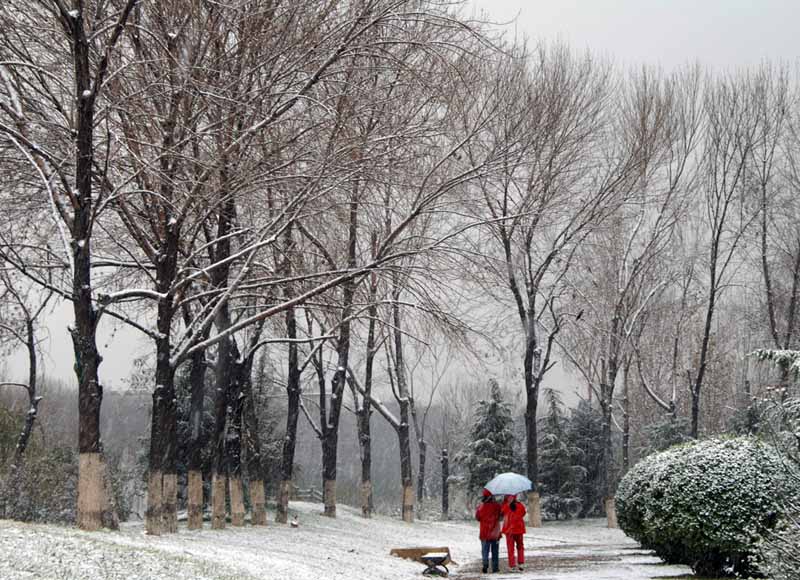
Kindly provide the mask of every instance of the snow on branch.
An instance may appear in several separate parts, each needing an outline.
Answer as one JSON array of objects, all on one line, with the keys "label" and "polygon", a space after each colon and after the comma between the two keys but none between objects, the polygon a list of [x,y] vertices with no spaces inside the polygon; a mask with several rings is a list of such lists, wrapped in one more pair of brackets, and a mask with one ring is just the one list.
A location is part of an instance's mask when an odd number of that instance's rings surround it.
[{"label": "snow on branch", "polygon": [[760,362],[770,362],[781,368],[785,368],[793,373],[797,376],[800,375],[800,351],[794,350],[758,349],[748,354]]},{"label": "snow on branch", "polygon": [[349,383],[359,391],[361,395],[369,399],[373,407],[377,409],[378,411],[395,430],[399,429],[401,425],[400,421],[392,413],[382,402],[370,393],[368,394],[358,380],[351,368],[348,367],[347,372],[347,379]]},{"label": "snow on branch", "polygon": [[108,294],[100,294],[98,297],[98,302],[103,305],[135,299],[144,298],[159,301],[166,299],[167,295],[165,293],[161,293],[148,289],[128,289]]},{"label": "snow on branch", "polygon": [[26,391],[30,391],[30,387],[28,385],[20,383],[8,382],[0,382],[0,387],[19,387],[25,389]]},{"label": "snow on branch", "polygon": [[301,396],[299,399],[299,406],[307,420],[309,424],[317,435],[321,440],[324,436],[321,429],[319,427],[314,421],[307,409],[305,405]]}]

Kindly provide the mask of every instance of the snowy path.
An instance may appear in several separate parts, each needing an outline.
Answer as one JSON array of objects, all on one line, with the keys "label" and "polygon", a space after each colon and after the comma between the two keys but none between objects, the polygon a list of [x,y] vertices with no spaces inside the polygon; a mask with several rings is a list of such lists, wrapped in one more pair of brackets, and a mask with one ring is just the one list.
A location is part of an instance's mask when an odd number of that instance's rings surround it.
[{"label": "snowy path", "polygon": [[[154,537],[144,535],[142,524],[125,525],[121,532],[86,533],[56,526],[30,525],[0,520],[0,579],[5,580],[118,580],[156,580],[181,578],[195,580],[244,580],[265,579],[288,580],[334,580],[421,579],[422,565],[390,556],[389,549],[416,545],[449,546],[457,565],[451,567],[451,577],[469,580],[481,577],[476,526],[469,522],[419,522],[409,525],[380,515],[370,520],[361,520],[356,511],[340,505],[338,519],[322,518],[318,504],[291,504],[301,523],[297,528],[272,524],[263,528],[231,528],[221,531],[188,531],[182,527],[177,535]],[[527,563],[525,572],[503,572],[505,549],[501,545],[501,573],[486,578],[548,579],[640,580],[689,574],[688,568],[662,565],[617,530],[607,530],[599,520],[585,522],[551,523],[526,535]]]}]

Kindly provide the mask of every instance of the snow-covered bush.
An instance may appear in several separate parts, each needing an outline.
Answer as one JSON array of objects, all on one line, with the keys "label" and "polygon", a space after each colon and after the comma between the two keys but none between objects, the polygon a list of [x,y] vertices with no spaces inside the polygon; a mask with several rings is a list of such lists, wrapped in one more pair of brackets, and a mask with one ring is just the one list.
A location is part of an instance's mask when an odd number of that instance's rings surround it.
[{"label": "snow-covered bush", "polygon": [[7,518],[23,521],[72,524],[75,520],[75,509],[77,498],[77,479],[78,469],[77,454],[70,448],[54,448],[37,454],[29,453],[13,480],[0,489],[0,493],[7,494],[4,498]]},{"label": "snow-covered bush", "polygon": [[668,562],[688,564],[697,574],[708,575],[738,574],[745,575],[758,573],[755,557],[761,542],[783,519],[783,504],[800,496],[800,489],[784,468],[785,458],[770,446],[753,438],[741,437],[726,439],[713,439],[682,445],[651,456],[639,463],[623,478],[616,495],[617,513],[622,530]]},{"label": "snow-covered bush", "polygon": [[[795,486],[800,487],[800,398],[785,398],[782,396],[772,399],[759,400],[758,419],[761,436],[780,449],[789,460],[784,463],[787,476],[794,481]],[[783,508],[787,516],[783,522],[767,535],[761,547],[760,566],[771,580],[797,580],[800,568],[800,498],[788,498]]]}]

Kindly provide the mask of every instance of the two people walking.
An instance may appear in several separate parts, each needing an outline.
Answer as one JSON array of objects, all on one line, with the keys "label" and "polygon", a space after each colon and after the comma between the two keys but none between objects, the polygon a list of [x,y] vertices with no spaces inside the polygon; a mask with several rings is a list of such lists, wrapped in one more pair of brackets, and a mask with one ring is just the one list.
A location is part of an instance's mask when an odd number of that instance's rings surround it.
[{"label": "two people walking", "polygon": [[483,489],[481,502],[476,511],[475,516],[480,524],[479,538],[481,542],[482,564],[482,572],[487,574],[489,565],[489,556],[491,552],[491,560],[492,572],[499,572],[499,538],[505,534],[508,554],[508,565],[510,570],[516,569],[521,570],[524,563],[524,551],[523,536],[526,530],[524,520],[526,512],[524,504],[517,501],[515,495],[506,495],[502,504],[498,503],[490,491]]}]

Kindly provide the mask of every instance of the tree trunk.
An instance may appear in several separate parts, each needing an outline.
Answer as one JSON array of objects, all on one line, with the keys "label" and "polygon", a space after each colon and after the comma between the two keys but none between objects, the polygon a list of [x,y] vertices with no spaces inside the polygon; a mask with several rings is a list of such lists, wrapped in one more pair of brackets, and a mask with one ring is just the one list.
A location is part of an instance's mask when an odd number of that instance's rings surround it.
[{"label": "tree trunk", "polygon": [[336,479],[327,479],[323,478],[323,498],[324,510],[323,515],[335,518],[336,516]]},{"label": "tree trunk", "polygon": [[449,520],[449,457],[448,450],[443,448],[441,454],[441,504],[442,520]]},{"label": "tree trunk", "polygon": [[27,388],[29,409],[26,414],[23,428],[19,436],[9,468],[0,502],[0,519],[6,516],[6,503],[9,498],[18,496],[17,489],[19,478],[19,470],[22,465],[24,456],[35,422],[38,412],[38,405],[41,399],[37,394],[37,374],[36,345],[33,321],[27,319],[26,326],[27,335],[26,340],[29,368]]},{"label": "tree trunk", "polygon": [[201,470],[190,470],[188,474],[188,529],[202,529],[203,525],[203,479]]},{"label": "tree trunk", "polygon": [[163,480],[163,475],[153,459],[154,455],[158,456],[157,449],[155,453],[151,438],[150,454],[151,458],[148,473],[147,500],[147,505],[145,513],[145,530],[148,535],[161,535],[162,530]]},{"label": "tree trunk", "polygon": [[[400,412],[401,418],[401,423],[398,433],[400,450],[401,470],[402,496],[402,520],[410,523],[414,521],[414,502],[413,479],[413,470],[411,462],[410,436],[409,431],[407,405],[403,405]],[[404,412],[403,407],[406,407]]]},{"label": "tree trunk", "polygon": [[425,471],[427,448],[427,442],[423,439],[418,440],[418,456],[419,464],[418,468],[417,501],[420,506],[422,504],[424,493]]},{"label": "tree trunk", "polygon": [[371,518],[373,503],[371,476],[371,442],[370,419],[371,411],[369,399],[365,396],[363,399],[363,406],[358,412],[357,420],[358,426],[358,433],[361,462],[361,498],[362,516],[365,518]]},{"label": "tree trunk", "polygon": [[[298,421],[300,409],[300,378],[301,374],[298,363],[298,351],[296,343],[290,342],[288,346],[288,361],[287,392],[288,399],[285,437],[283,442],[281,468],[281,478],[276,517],[277,523],[288,523],[288,507],[292,483]],[[291,340],[297,338],[296,318],[294,308],[288,308],[286,314],[287,338]]]},{"label": "tree trunk", "polygon": [[226,508],[225,504],[226,494],[227,478],[224,471],[215,471],[212,476],[212,518],[211,525],[212,529],[224,529],[226,525]]},{"label": "tree trunk", "polygon": [[241,475],[241,471],[232,473],[229,478],[231,511],[231,522],[233,526],[239,527],[244,526],[244,519],[245,513],[243,489]]},{"label": "tree trunk", "polygon": [[338,431],[329,427],[328,432],[322,441],[322,460],[323,464],[322,468],[323,490],[324,515],[330,517],[336,517],[336,486],[337,468],[336,464],[337,460]]},{"label": "tree trunk", "polygon": [[[335,493],[337,473],[338,435],[341,411],[346,383],[346,375],[349,364],[349,356],[351,336],[351,320],[356,284],[355,279],[348,279],[342,285],[342,301],[341,322],[337,339],[337,368],[331,382],[331,395],[327,417],[324,408],[324,403],[321,407],[323,472],[324,515],[331,517],[336,517],[336,497]],[[358,205],[356,189],[349,205],[348,240],[348,267],[352,269],[356,267],[356,260],[358,224]]]},{"label": "tree trunk", "polygon": [[719,240],[716,236],[712,241],[710,284],[705,320],[698,367],[694,382],[691,386],[691,428],[690,435],[692,439],[697,439],[699,435],[699,419],[700,395],[706,370],[713,318],[715,310],[717,287],[716,261],[718,257],[718,248]]},{"label": "tree trunk", "polygon": [[163,532],[172,533],[177,531],[176,509],[177,505],[176,452],[175,446],[176,434],[176,407],[174,383],[174,374],[168,358],[169,347],[168,339],[159,339],[157,349],[156,378],[157,383],[152,396],[151,430],[150,439],[148,490],[145,527],[148,534],[159,535]]},{"label": "tree trunk", "polygon": [[542,527],[542,522],[541,503],[540,494],[536,491],[528,492],[528,503],[529,523],[530,527],[537,528]]},{"label": "tree trunk", "polygon": [[[79,458],[77,524],[82,530],[97,530],[107,521],[116,521],[116,515],[107,513],[111,506],[105,487],[106,467],[101,448],[100,413],[103,391],[98,378],[98,368],[101,362],[96,343],[98,317],[92,301],[91,252],[92,231],[95,215],[94,201],[92,193],[94,154],[95,105],[107,69],[99,68],[96,78],[92,78],[90,67],[92,62],[82,8],[63,18],[70,36],[75,77],[75,100],[77,107],[75,115],[75,186],[77,203],[72,206],[73,218],[69,224],[73,257],[72,299],[75,326],[70,330],[75,354],[75,370],[78,382],[78,403],[79,423],[78,442]],[[135,2],[128,0],[121,14],[120,23],[108,47],[115,44]]]},{"label": "tree trunk", "polygon": [[529,494],[529,523],[531,527],[542,527],[538,488],[538,431],[537,420],[539,385],[538,376],[538,361],[541,354],[537,344],[536,333],[533,321],[530,321],[527,329],[526,345],[524,361],[524,367],[526,394],[526,410],[525,415],[527,476],[531,481],[533,485],[532,493]]},{"label": "tree trunk", "polygon": [[172,283],[176,276],[179,232],[176,224],[171,222],[168,211],[165,216],[165,231],[163,244],[158,253],[159,258],[156,262],[156,290],[166,296],[158,302],[156,325],[159,337],[155,340],[156,352],[155,387],[153,395],[151,426],[150,466],[156,472],[150,480],[157,488],[152,494],[148,491],[148,507],[146,513],[151,520],[146,525],[148,533],[158,535],[162,532],[177,533],[177,402],[174,381],[175,370],[172,365],[170,335],[174,315]]},{"label": "tree trunk", "polygon": [[252,373],[253,355],[251,355],[245,360],[241,384],[242,400],[244,407],[244,433],[243,444],[247,462],[248,484],[252,512],[251,521],[253,525],[266,525],[267,521],[265,499],[265,490],[263,474],[262,458],[259,435],[259,428],[251,377]]},{"label": "tree trunk", "polygon": [[291,479],[282,479],[279,485],[278,498],[278,507],[276,517],[276,522],[281,523],[287,523],[288,519],[288,507],[290,498],[292,494],[292,483]]},{"label": "tree trunk", "polygon": [[[244,518],[245,512],[242,479],[242,435],[243,403],[241,385],[243,378],[244,365],[237,361],[231,361],[230,376],[231,383],[228,388],[228,408],[229,412],[228,429],[225,444],[225,451],[227,458],[228,475],[230,491],[231,521],[233,526],[240,527],[244,525]],[[233,357],[236,349],[232,347],[231,352]]]},{"label": "tree trunk", "polygon": [[607,524],[608,528],[618,528],[618,524],[616,515],[615,504],[615,499],[612,497],[606,497],[605,500],[605,505],[604,505],[607,516]]},{"label": "tree trunk", "polygon": [[26,450],[35,422],[38,412],[38,406],[41,399],[37,395],[37,364],[35,330],[32,320],[26,320],[26,346],[28,354],[28,364],[29,368],[28,377],[27,390],[29,402],[29,408],[26,414],[23,428],[18,439],[11,465],[11,471],[16,471],[21,464],[23,456]]},{"label": "tree trunk", "polygon": [[203,442],[202,437],[202,422],[205,392],[205,383],[206,363],[204,350],[198,350],[191,355],[190,383],[191,389],[190,412],[190,437],[188,455],[188,496],[187,501],[188,523],[188,529],[203,529],[203,492],[202,459]]},{"label": "tree trunk", "polygon": [[227,391],[230,386],[230,367],[228,359],[230,358],[230,341],[224,340],[219,343],[217,362],[217,369],[215,403],[214,407],[215,421],[213,440],[214,454],[212,473],[212,529],[223,529],[226,524],[226,495],[228,469],[225,442],[227,435],[227,404],[229,399]]},{"label": "tree trunk", "polygon": [[[373,498],[371,476],[371,427],[370,423],[372,411],[371,396],[374,362],[376,353],[375,340],[375,330],[377,315],[377,275],[373,272],[370,278],[370,305],[368,309],[368,332],[366,344],[366,352],[364,390],[361,407],[357,409],[357,424],[361,465],[361,496],[362,516],[370,519],[373,509]],[[372,242],[373,249],[376,244],[376,237],[373,233]],[[358,397],[354,389],[354,398]]]},{"label": "tree trunk", "polygon": [[623,423],[622,446],[622,470],[623,474],[627,473],[630,465],[629,451],[630,433],[630,414],[629,383],[629,363],[624,366],[623,383]]},{"label": "tree trunk", "polygon": [[414,522],[413,468],[411,456],[410,433],[410,397],[406,379],[403,344],[402,339],[402,323],[399,304],[400,288],[395,275],[393,294],[393,310],[395,361],[395,375],[397,379],[397,398],[399,406],[400,422],[397,430],[399,442],[402,494],[402,519],[406,522]]},{"label": "tree trunk", "polygon": [[604,501],[612,497],[612,477],[611,430],[611,402],[609,399],[609,387],[602,382],[600,392],[600,402],[602,419],[601,428],[601,474],[602,480],[601,485]]}]

